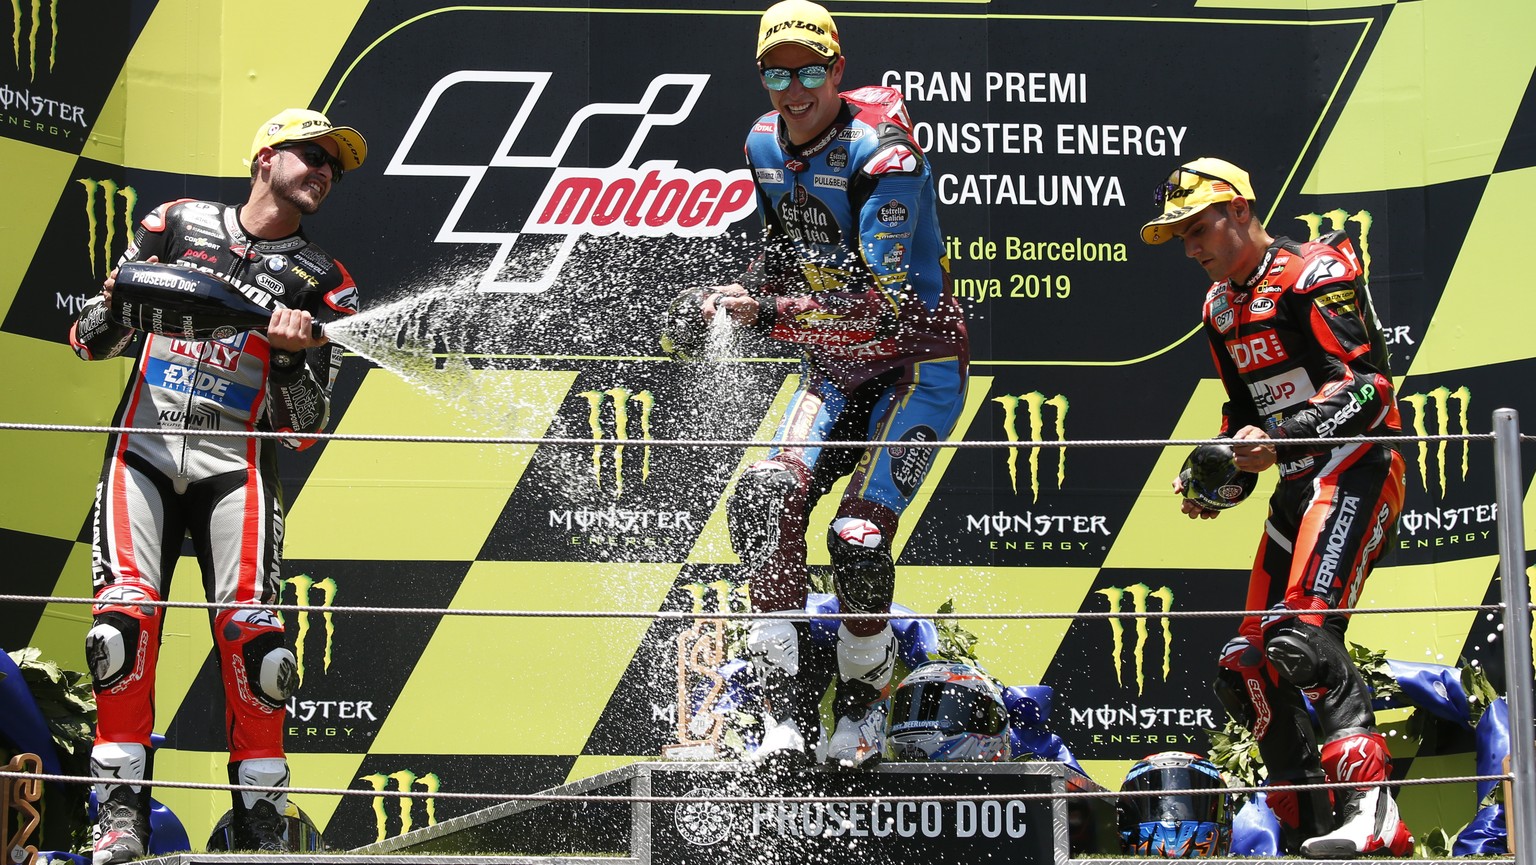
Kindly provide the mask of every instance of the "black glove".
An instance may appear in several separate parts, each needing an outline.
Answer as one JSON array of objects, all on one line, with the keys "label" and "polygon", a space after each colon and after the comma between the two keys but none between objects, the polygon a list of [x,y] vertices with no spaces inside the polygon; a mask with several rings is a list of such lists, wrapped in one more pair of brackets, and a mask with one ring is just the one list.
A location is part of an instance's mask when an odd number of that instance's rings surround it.
[{"label": "black glove", "polygon": [[1235,466],[1231,445],[1220,443],[1210,443],[1197,446],[1187,458],[1179,475],[1184,497],[1209,510],[1223,510],[1237,505],[1249,496],[1256,486],[1258,478],[1256,473],[1240,470]]}]

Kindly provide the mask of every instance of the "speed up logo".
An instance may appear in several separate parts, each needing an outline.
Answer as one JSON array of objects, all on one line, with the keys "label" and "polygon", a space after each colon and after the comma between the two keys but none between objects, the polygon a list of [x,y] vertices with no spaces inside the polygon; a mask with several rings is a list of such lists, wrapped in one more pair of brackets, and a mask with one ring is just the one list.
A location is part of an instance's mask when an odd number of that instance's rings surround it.
[{"label": "speed up logo", "polygon": [[[1069,401],[1062,393],[1047,397],[1038,390],[1022,395],[1004,395],[991,399],[1003,407],[1003,429],[1008,440],[1012,442],[1024,441],[1020,434],[1020,406],[1024,408],[1024,418],[1027,423],[1028,441],[1045,441],[1045,408],[1050,407],[1054,416],[1052,428],[1056,441],[1065,441],[1066,418],[1070,405]],[[1039,447],[1028,447],[1028,471],[1033,500],[1039,501]],[[1007,465],[1013,491],[1018,493],[1018,448],[1008,448]],[[1066,448],[1053,448],[1057,455],[1057,488],[1061,490],[1066,478]]]},{"label": "speed up logo", "polygon": [[[1161,605],[1161,613],[1171,611],[1174,601],[1174,593],[1170,587],[1164,586],[1154,590],[1143,582],[1122,588],[1112,587],[1097,590],[1096,594],[1105,595],[1111,613],[1131,612],[1144,614],[1149,612],[1149,599],[1157,599]],[[1138,694],[1144,693],[1146,678],[1146,654],[1150,639],[1149,617],[1141,616],[1134,619],[1135,641],[1131,653],[1133,659],[1135,679]],[[1111,629],[1113,660],[1117,684],[1126,686],[1123,665],[1125,650],[1125,626],[1120,619],[1111,617],[1107,620]],[[1171,671],[1172,632],[1170,619],[1166,616],[1158,618],[1162,647],[1161,679],[1166,682]]]},{"label": "speed up logo", "polygon": [[[376,842],[382,842],[393,834],[404,834],[416,829],[437,824],[434,796],[375,796],[372,800],[376,823]],[[388,773],[376,773],[363,776],[357,779],[379,792],[394,791],[404,793],[419,792],[433,794],[441,791],[441,779],[434,773],[419,774],[407,769]],[[421,812],[423,822],[418,826],[416,820],[418,808]],[[399,828],[397,833],[391,833],[392,823]]]},{"label": "speed up logo", "polygon": [[[600,486],[604,485],[604,452],[611,449],[612,483],[611,488],[615,497],[623,496],[625,480],[625,441],[631,438],[631,422],[638,423],[639,438],[651,439],[651,421],[655,403],[652,393],[648,390],[633,392],[623,387],[613,387],[605,390],[589,390],[580,394],[589,404],[588,427],[594,440],[608,439],[607,428],[611,420],[612,440],[617,443],[610,447],[600,443],[593,447],[592,464],[593,476]],[[645,483],[649,480],[651,457],[651,445],[644,445],[639,467],[640,483]]]},{"label": "speed up logo", "polygon": [[133,186],[121,185],[114,179],[79,178],[75,180],[85,189],[84,206],[87,232],[86,245],[92,276],[105,278],[118,258],[131,242],[134,234],[133,213],[138,202],[137,191]]},{"label": "speed up logo", "polygon": [[[1444,385],[1423,393],[1406,394],[1398,398],[1401,405],[1411,409],[1411,428],[1418,436],[1461,434],[1469,434],[1468,415],[1471,396],[1469,388],[1462,386],[1452,390]],[[1435,449],[1435,472],[1441,497],[1447,493],[1447,455],[1452,442],[1446,441],[1433,442],[1419,441],[1417,445],[1417,467],[1423,489],[1428,492],[1430,488],[1429,452],[1432,443]],[[1458,443],[1460,447],[1460,479],[1465,481],[1469,472],[1469,441],[1464,440]]]},{"label": "speed up logo", "polygon": [[[551,72],[460,70],[438,80],[423,101],[384,174],[462,179],[462,188],[435,237],[434,243],[496,244],[497,249],[478,282],[481,292],[543,293],[553,285],[582,235],[717,237],[755,210],[755,186],[746,168],[726,172],[713,168],[694,171],[677,167],[675,159],[638,162],[638,155],[652,129],[681,125],[689,118],[710,78],[708,74],[661,74],[652,79],[637,103],[596,103],[575,109],[552,151],[542,155],[515,153],[529,146],[516,143],[552,77]],[[433,111],[447,93],[460,85],[505,85],[509,94],[527,92],[511,115],[498,152],[484,165],[422,163],[413,151],[423,130],[435,129]],[[471,202],[487,172],[495,167],[549,171],[546,185],[518,232],[478,231],[459,228],[460,217],[481,207]],[[582,127],[612,116],[641,117],[618,163],[603,167],[578,167],[564,164],[590,132]],[[562,241],[541,274],[530,280],[498,279],[520,234],[562,236]]]}]

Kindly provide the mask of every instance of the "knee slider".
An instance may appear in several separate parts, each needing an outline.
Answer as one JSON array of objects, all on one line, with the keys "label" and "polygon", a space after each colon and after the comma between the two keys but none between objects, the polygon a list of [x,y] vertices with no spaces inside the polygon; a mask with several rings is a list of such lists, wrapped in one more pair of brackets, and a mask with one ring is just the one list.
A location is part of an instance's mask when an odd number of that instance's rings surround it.
[{"label": "knee slider", "polygon": [[744,563],[755,564],[778,547],[783,517],[798,489],[798,478],[792,470],[777,461],[762,461],[748,468],[738,480],[727,504],[727,523],[733,550]]},{"label": "knee slider", "polygon": [[282,626],[271,612],[263,609],[243,608],[227,612],[219,618],[224,619],[217,631],[223,652],[238,658],[244,674],[246,689],[260,702],[272,708],[281,708],[299,688],[296,657],[286,645]]},{"label": "knee slider", "polygon": [[1323,655],[1319,641],[1321,635],[1319,629],[1293,620],[1280,625],[1265,636],[1265,654],[1280,676],[1295,687],[1306,688],[1317,684],[1323,665]]},{"label": "knee slider", "polygon": [[158,642],[162,608],[136,605],[137,600],[158,600],[150,592],[134,587],[110,587],[98,595],[93,610],[93,625],[86,637],[85,650],[94,685],[99,690],[111,689],[146,662],[151,644]]},{"label": "knee slider", "polygon": [[895,573],[889,545],[874,522],[861,518],[843,517],[833,521],[828,534],[828,545],[838,597],[843,611],[855,613],[888,613],[894,595]]}]

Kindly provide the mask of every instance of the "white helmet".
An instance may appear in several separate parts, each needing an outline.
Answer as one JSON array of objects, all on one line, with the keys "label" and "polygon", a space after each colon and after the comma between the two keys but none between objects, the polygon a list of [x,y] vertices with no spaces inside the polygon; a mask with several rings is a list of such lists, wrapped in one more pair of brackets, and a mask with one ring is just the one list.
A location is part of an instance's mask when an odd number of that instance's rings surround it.
[{"label": "white helmet", "polygon": [[886,738],[887,757],[896,760],[963,761],[1005,761],[1010,759],[1010,733],[1002,689],[986,672],[971,664],[930,660],[908,674],[892,695]]}]

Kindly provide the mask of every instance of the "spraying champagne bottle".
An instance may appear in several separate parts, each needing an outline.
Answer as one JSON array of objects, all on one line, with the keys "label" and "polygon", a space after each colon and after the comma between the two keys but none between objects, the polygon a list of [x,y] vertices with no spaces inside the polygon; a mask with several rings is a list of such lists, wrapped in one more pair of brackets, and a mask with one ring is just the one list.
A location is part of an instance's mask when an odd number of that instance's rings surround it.
[{"label": "spraying champagne bottle", "polygon": [[[132,262],[119,266],[112,293],[112,317],[121,324],[140,331],[190,340],[224,339],[242,330],[265,330],[274,312],[248,298],[223,279],[197,270],[156,263]],[[324,335],[321,323],[315,322],[312,327],[312,337],[319,340]]]}]

